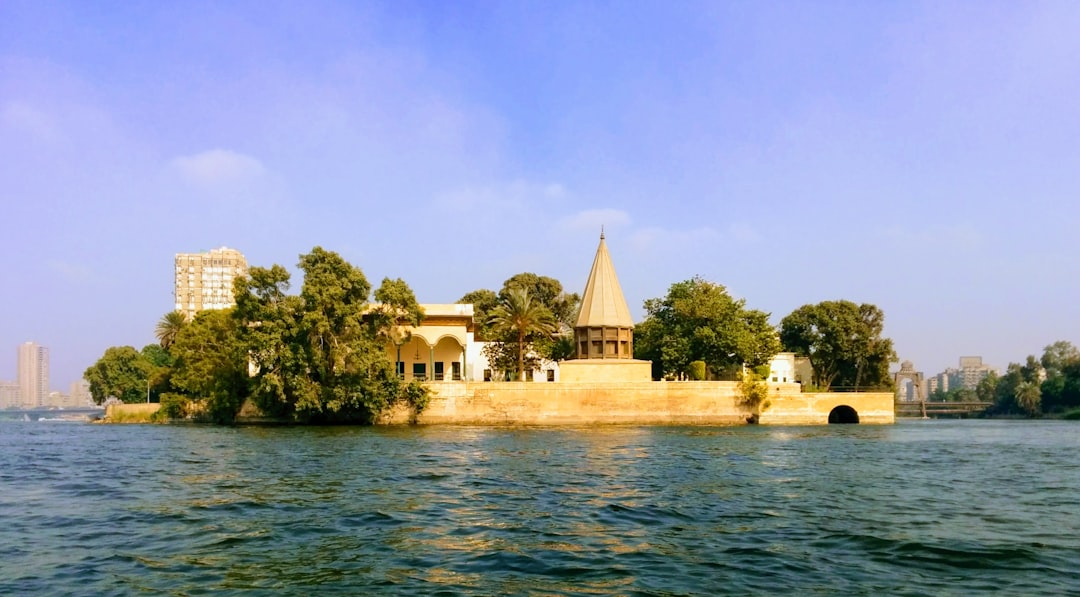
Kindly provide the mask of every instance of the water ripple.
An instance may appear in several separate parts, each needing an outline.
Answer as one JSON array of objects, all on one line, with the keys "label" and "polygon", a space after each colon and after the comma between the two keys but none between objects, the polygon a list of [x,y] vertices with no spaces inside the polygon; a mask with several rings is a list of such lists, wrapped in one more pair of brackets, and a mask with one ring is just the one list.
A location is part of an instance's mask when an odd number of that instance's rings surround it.
[{"label": "water ripple", "polygon": [[1060,422],[928,422],[883,427],[745,428],[282,428],[139,427],[0,423],[0,508],[5,514],[0,536],[0,594],[97,594],[166,593],[484,595],[912,594],[1064,594],[1080,592],[1080,466],[1073,457],[1080,446],[1075,424]]}]

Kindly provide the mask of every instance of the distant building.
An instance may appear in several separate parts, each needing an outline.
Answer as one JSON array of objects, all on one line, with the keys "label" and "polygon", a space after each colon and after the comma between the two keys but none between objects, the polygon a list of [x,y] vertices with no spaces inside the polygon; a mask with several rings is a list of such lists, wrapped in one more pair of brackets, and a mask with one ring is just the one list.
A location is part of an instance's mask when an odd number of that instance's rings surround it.
[{"label": "distant building", "polygon": [[984,364],[981,356],[966,356],[960,358],[960,363],[958,385],[966,389],[974,390],[982,379],[986,378],[990,373],[996,371],[993,367]]},{"label": "distant building", "polygon": [[223,309],[233,306],[235,302],[232,289],[235,278],[246,275],[248,266],[244,255],[237,250],[222,247],[203,253],[177,253],[175,259],[175,287],[174,292],[175,310],[182,312],[190,321],[198,311],[206,309]]},{"label": "distant building", "polygon": [[981,356],[964,356],[959,359],[960,368],[948,368],[928,380],[928,390],[931,394],[936,393],[947,393],[952,389],[962,389],[975,390],[980,382],[992,372],[997,373],[997,369],[983,363]]},{"label": "distant building", "polygon": [[94,405],[92,397],[89,391],[89,383],[83,379],[70,384],[69,393],[70,402],[72,407],[85,407]]},{"label": "distant building", "polygon": [[49,390],[49,358],[48,349],[33,342],[27,342],[18,347],[18,382],[20,398],[20,403],[23,408],[37,408],[45,405]]},{"label": "distant building", "polygon": [[4,409],[21,408],[21,403],[19,393],[19,387],[17,382],[0,380],[0,409]]}]

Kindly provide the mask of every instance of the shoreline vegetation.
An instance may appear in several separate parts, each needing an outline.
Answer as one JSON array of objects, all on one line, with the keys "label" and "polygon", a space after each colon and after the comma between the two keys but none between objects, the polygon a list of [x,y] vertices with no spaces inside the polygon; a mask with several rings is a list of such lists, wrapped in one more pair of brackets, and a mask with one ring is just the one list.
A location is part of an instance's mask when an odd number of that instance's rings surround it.
[{"label": "shoreline vegetation", "polygon": [[[244,409],[255,409],[268,424],[372,424],[395,408],[407,408],[414,422],[431,400],[431,390],[421,381],[405,381],[386,352],[409,342],[411,329],[423,323],[424,312],[410,287],[401,279],[384,278],[375,292],[361,270],[333,252],[316,246],[298,259],[303,278],[299,294],[289,294],[291,276],[283,266],[249,267],[248,275],[234,280],[235,307],[202,311],[189,321],[179,312],[166,313],[154,329],[159,342],[138,350],[131,346],[112,346],[84,373],[95,403],[158,404],[154,422],[207,422],[227,425],[245,421]],[[839,300],[801,306],[774,327],[767,322],[771,314],[747,308],[744,300],[731,297],[724,286],[697,277],[671,285],[666,296],[644,301],[646,318],[635,326],[634,358],[652,362],[654,380],[742,380],[743,403],[768,409],[768,400],[760,391],[770,357],[784,350],[809,358],[814,378],[803,386],[806,393],[848,389],[893,391],[889,365],[898,360],[891,339],[883,337],[884,313],[875,305]],[[559,361],[574,354],[573,328],[581,297],[564,292],[559,280],[524,272],[507,279],[499,292],[483,289],[469,292],[457,302],[474,305],[477,341],[485,342],[484,354],[497,379],[516,380],[537,367],[541,359]],[[1026,365],[1011,364],[1007,373],[980,383],[979,397],[993,395],[994,414],[1038,416],[1080,409],[1080,352],[1066,341],[1049,346],[1041,361],[1030,356]]]}]

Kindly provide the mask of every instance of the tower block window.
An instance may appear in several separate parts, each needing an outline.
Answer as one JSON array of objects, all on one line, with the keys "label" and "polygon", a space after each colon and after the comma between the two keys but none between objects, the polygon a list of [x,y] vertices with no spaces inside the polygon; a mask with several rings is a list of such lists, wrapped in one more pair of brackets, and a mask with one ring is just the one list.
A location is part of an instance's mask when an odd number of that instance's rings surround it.
[{"label": "tower block window", "polygon": [[633,359],[633,322],[610,257],[603,234],[601,234],[600,242],[584,292],[578,317],[574,328],[577,359]]}]

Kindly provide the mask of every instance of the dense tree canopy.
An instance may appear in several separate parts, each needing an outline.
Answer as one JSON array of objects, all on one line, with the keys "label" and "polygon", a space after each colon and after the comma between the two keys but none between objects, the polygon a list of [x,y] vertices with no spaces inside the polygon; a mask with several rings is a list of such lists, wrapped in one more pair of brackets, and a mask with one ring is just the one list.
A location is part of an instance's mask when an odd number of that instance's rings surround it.
[{"label": "dense tree canopy", "polygon": [[1023,364],[1011,362],[1003,375],[999,377],[992,375],[981,381],[976,391],[980,399],[994,401],[991,414],[1037,416],[1049,413],[1060,413],[1080,408],[1080,350],[1067,341],[1058,341],[1046,347],[1041,358],[1029,355]]},{"label": "dense tree canopy", "polygon": [[131,346],[109,347],[100,359],[84,372],[84,378],[88,382],[91,395],[95,403],[101,404],[110,397],[114,397],[126,403],[146,402],[150,379],[154,366],[146,356]]},{"label": "dense tree canopy", "polygon": [[724,286],[697,277],[671,285],[665,297],[645,300],[646,319],[635,327],[635,357],[652,361],[655,377],[688,376],[692,361],[703,361],[712,375],[734,379],[744,364],[753,367],[767,363],[780,347],[775,330],[768,322],[769,313],[745,308],[745,300],[732,298]]},{"label": "dense tree canopy", "polygon": [[[230,309],[202,311],[180,331],[170,349],[175,361],[170,381],[175,393],[166,394],[162,400],[164,406],[181,405],[190,397],[203,404],[209,417],[218,422],[231,422],[250,393],[251,381],[248,374],[248,355],[240,340],[237,320]],[[183,412],[173,411],[170,416],[182,416]]]},{"label": "dense tree canopy", "polygon": [[[570,357],[573,353],[572,329],[580,303],[580,296],[575,293],[565,293],[561,282],[550,277],[524,272],[508,278],[498,293],[487,289],[475,290],[464,295],[456,302],[473,304],[476,324],[475,338],[490,343],[483,349],[490,365],[494,370],[521,379],[520,371],[523,366],[526,371],[534,370],[541,358],[557,361]],[[496,329],[492,315],[497,309],[506,307],[515,289],[524,289],[532,306],[542,306],[551,314],[555,331],[533,330],[526,334],[523,346],[516,331],[503,327]],[[524,356],[519,355],[519,348],[524,348]]]},{"label": "dense tree canopy", "polygon": [[396,349],[396,362],[401,363],[401,346],[411,339],[411,328],[419,326],[424,319],[424,312],[410,287],[401,279],[384,278],[380,286],[375,292],[374,296],[376,303],[368,315],[369,324],[372,328],[373,335],[394,345]]},{"label": "dense tree canopy", "polygon": [[127,402],[145,401],[148,384],[153,396],[162,394],[163,410],[169,417],[199,412],[221,422],[232,421],[247,397],[271,417],[302,422],[370,422],[394,402],[405,400],[421,409],[428,392],[421,384],[400,382],[386,356],[386,347],[404,327],[420,324],[423,314],[410,288],[401,280],[385,279],[376,294],[377,306],[367,302],[372,289],[362,272],[331,251],[316,247],[300,257],[299,268],[305,273],[300,295],[289,295],[290,275],[282,266],[254,267],[233,283],[236,306],[229,310],[203,311],[193,321],[180,323],[168,314],[159,322],[158,331],[170,327],[161,344],[148,346],[141,353],[130,347],[112,347],[85,374],[96,402],[113,395]]},{"label": "dense tree canopy", "polygon": [[877,306],[870,304],[857,305],[849,300],[823,301],[814,305],[804,305],[783,319],[780,328],[780,340],[785,350],[809,357],[814,370],[815,384],[819,389],[863,389],[891,387],[889,364],[897,360],[891,339],[882,337],[884,325],[884,314]]},{"label": "dense tree canopy", "polygon": [[[249,277],[236,281],[236,309],[241,341],[253,361],[252,398],[263,410],[273,415],[303,421],[346,421],[369,422],[405,391],[385,353],[384,339],[391,335],[395,320],[375,314],[370,319],[367,301],[371,288],[361,270],[345,261],[338,254],[316,247],[310,253],[301,256],[299,266],[305,275],[299,297],[285,295],[289,280],[287,272],[278,265],[270,269],[249,268]],[[388,296],[405,296],[407,287],[392,281],[383,288]]]}]

